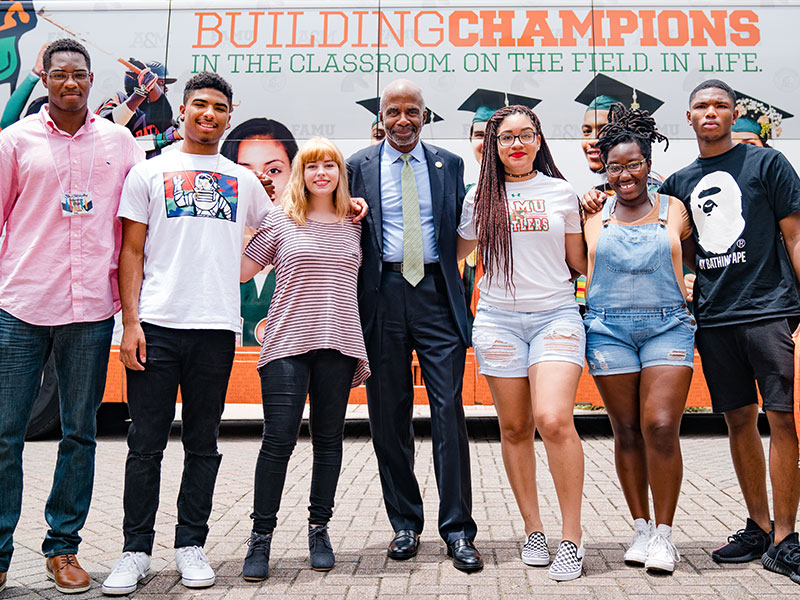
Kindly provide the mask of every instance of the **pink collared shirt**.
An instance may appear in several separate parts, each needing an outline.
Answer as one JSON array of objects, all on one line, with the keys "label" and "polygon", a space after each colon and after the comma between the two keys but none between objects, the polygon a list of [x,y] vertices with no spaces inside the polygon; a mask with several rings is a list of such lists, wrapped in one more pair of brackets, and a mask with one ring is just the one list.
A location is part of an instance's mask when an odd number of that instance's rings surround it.
[{"label": "pink collared shirt", "polygon": [[[46,104],[39,113],[25,118],[0,132],[0,202],[5,237],[0,248],[0,308],[26,323],[49,326],[96,321],[111,317],[120,307],[117,275],[122,226],[116,216],[125,176],[133,165],[144,159],[144,153],[127,129],[88,112],[86,121],[73,137],[62,131],[51,121]],[[62,192],[91,192],[93,214],[70,217],[62,216],[61,200],[63,196]]]}]

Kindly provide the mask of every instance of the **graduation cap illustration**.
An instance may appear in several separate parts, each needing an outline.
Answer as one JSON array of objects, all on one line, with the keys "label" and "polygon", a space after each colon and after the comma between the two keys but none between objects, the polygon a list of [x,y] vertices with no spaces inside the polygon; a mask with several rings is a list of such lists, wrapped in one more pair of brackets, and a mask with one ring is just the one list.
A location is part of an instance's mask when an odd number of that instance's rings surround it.
[{"label": "graduation cap illustration", "polygon": [[652,114],[663,105],[663,101],[621,82],[603,74],[597,74],[575,99],[575,101],[587,106],[587,110],[609,110],[614,103],[620,102],[628,108],[639,108],[645,110]]},{"label": "graduation cap illustration", "polygon": [[[372,98],[356,101],[357,104],[367,109],[371,113],[376,116],[372,124],[374,126],[378,121],[378,116],[380,112],[380,96]],[[423,124],[427,124],[431,122],[439,122],[445,119],[436,113],[429,108],[427,109],[427,118]]]},{"label": "graduation cap illustration", "polygon": [[781,133],[781,126],[783,119],[793,118],[793,114],[738,91],[734,91],[737,97],[735,108],[737,119],[732,127],[732,131],[743,132],[751,132],[756,134],[763,140],[779,137]]},{"label": "graduation cap illustration", "polygon": [[523,105],[532,109],[541,102],[541,99],[504,92],[478,88],[459,106],[458,110],[475,113],[472,120],[473,123],[478,122],[488,121],[495,112],[504,106],[515,105]]}]

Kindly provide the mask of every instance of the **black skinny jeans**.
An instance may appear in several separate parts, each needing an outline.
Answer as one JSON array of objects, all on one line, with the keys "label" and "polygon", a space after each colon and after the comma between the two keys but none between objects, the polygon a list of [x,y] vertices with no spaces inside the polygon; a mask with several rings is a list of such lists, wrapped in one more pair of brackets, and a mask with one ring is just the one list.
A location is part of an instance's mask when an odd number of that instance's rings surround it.
[{"label": "black skinny jeans", "polygon": [[342,460],[342,439],[346,408],[357,360],[330,349],[319,349],[301,355],[277,359],[266,364],[260,370],[264,416],[263,439],[256,466],[254,492],[253,530],[259,533],[270,532],[275,528],[289,460],[297,441],[307,394],[310,402],[309,425],[313,449],[313,464],[309,512],[309,523],[326,525],[331,517]]},{"label": "black skinny jeans", "polygon": [[169,438],[179,387],[183,403],[181,435],[184,451],[183,473],[177,504],[177,522],[174,547],[203,546],[206,540],[216,478],[222,456],[217,449],[217,437],[235,352],[235,335],[233,331],[213,330],[171,329],[142,322],[147,348],[147,360],[144,371],[126,370],[128,398],[131,422],[128,432],[128,454],[125,467],[124,508],[124,551],[152,553],[154,538],[154,527],[159,501],[162,456]]}]

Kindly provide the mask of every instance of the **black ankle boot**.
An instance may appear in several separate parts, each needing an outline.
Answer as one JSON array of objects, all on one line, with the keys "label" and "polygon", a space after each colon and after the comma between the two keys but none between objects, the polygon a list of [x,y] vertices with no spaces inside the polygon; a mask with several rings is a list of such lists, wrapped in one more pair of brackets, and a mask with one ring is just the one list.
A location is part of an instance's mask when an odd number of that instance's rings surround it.
[{"label": "black ankle boot", "polygon": [[249,547],[245,559],[242,571],[242,577],[247,581],[262,581],[268,577],[269,569],[269,557],[272,538],[272,532],[265,534],[260,534],[252,531],[250,537],[246,542]]}]

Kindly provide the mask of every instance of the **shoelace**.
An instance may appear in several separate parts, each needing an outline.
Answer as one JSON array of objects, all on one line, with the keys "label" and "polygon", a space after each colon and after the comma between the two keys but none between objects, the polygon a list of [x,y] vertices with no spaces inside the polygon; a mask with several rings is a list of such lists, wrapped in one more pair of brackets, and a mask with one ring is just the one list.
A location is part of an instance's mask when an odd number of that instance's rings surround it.
[{"label": "shoelace", "polygon": [[200,567],[204,566],[209,562],[202,548],[198,546],[185,548],[182,554],[186,562],[188,567]]},{"label": "shoelace", "polygon": [[636,529],[630,540],[629,545],[633,545],[642,539],[650,540],[652,536],[652,532],[648,524],[648,529]]},{"label": "shoelace", "polygon": [[309,545],[312,547],[319,543],[329,550],[333,550],[326,533],[329,528],[325,525],[312,528],[308,531]]},{"label": "shoelace", "polygon": [[750,546],[759,546],[759,532],[751,530],[741,529],[728,537],[728,542],[731,543],[740,542]]},{"label": "shoelace", "polygon": [[257,550],[265,551],[267,547],[271,544],[271,540],[272,534],[256,534],[252,535],[245,540],[245,544],[246,544],[254,551],[259,551]]},{"label": "shoelace", "polygon": [[113,570],[115,571],[128,572],[139,572],[139,566],[136,560],[135,555],[131,552],[125,552],[118,561]]},{"label": "shoelace", "polygon": [[681,560],[680,555],[675,545],[669,539],[662,535],[655,533],[648,543],[647,550],[648,555],[660,549],[665,550],[677,563]]},{"label": "shoelace", "polygon": [[74,555],[70,554],[66,554],[64,555],[59,555],[57,558],[59,559],[58,564],[57,571],[62,569],[68,566],[77,566],[77,562],[75,559]]},{"label": "shoelace", "polygon": [[781,558],[782,562],[788,563],[793,566],[796,571],[800,566],[800,545],[794,544],[788,545],[788,549],[781,549],[782,554]]}]

